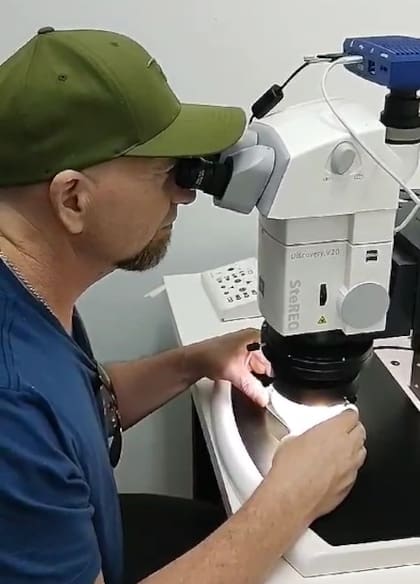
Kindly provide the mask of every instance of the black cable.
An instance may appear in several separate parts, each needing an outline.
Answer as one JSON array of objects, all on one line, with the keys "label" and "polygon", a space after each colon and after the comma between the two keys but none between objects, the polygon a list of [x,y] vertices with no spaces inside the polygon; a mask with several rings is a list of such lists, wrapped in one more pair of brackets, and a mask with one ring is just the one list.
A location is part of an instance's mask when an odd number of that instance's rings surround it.
[{"label": "black cable", "polygon": [[291,74],[281,86],[277,84],[272,85],[252,106],[251,111],[253,112],[249,123],[251,123],[255,118],[260,119],[269,113],[284,97],[283,89],[305,68],[311,63],[308,62],[304,62]]},{"label": "black cable", "polygon": [[309,62],[305,62],[297,68],[281,86],[281,89],[284,90],[284,89],[300,72],[310,64]]},{"label": "black cable", "polygon": [[[314,61],[307,60],[296,69],[280,87],[277,83],[273,85],[251,106],[252,115],[249,122],[250,124],[255,118],[260,119],[266,115],[283,99],[284,95],[283,90],[300,72]],[[328,53],[317,55],[317,58],[332,62],[345,55],[342,53]]]},{"label": "black cable", "polygon": [[318,57],[317,58],[325,60],[332,62],[337,60],[345,56],[345,53],[341,52],[342,53],[326,53],[315,55]]}]

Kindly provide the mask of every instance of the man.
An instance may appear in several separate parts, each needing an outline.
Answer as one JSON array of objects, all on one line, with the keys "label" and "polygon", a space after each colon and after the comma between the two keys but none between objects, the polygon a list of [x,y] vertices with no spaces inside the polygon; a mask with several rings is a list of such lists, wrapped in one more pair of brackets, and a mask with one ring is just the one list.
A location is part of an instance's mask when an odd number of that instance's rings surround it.
[{"label": "man", "polygon": [[[47,26],[0,67],[0,275],[1,362],[0,371],[0,580],[9,584],[37,583],[48,584],[120,584],[123,580],[123,558],[119,503],[112,472],[120,454],[120,423],[126,430],[202,377],[228,380],[263,407],[268,399],[253,373],[266,373],[268,365],[260,354],[251,358],[245,346],[259,335],[247,330],[130,363],[109,364],[104,371],[95,362],[74,303],[89,286],[117,268],[141,271],[156,265],[166,252],[178,204],[192,203],[195,194],[176,185],[172,169],[177,157],[215,154],[236,142],[246,128],[242,110],[179,104],[158,64],[142,47],[124,36],[102,31],[55,31]],[[265,481],[240,511],[189,550],[163,568],[164,558],[146,580],[152,584],[228,582],[234,584],[262,582],[280,556],[314,519],[332,510],[348,493],[365,458],[365,433],[355,412],[348,412],[281,446]],[[147,532],[138,524],[139,544],[136,554],[139,565],[146,552]],[[125,582],[132,582],[148,573],[139,568],[139,576],[126,574]]]}]

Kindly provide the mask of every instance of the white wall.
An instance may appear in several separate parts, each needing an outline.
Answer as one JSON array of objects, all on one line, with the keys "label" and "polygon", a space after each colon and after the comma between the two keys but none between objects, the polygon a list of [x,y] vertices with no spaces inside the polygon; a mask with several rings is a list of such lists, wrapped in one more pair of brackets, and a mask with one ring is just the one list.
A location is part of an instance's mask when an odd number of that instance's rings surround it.
[{"label": "white wall", "polygon": [[[95,28],[110,29],[130,35],[146,46],[160,62],[176,92],[182,100],[240,105],[248,109],[253,100],[274,82],[281,82],[301,61],[303,55],[326,51],[339,51],[344,37],[353,35],[392,34],[420,35],[420,5],[418,0],[402,0],[398,2],[355,0],[351,3],[335,0],[284,2],[277,0],[132,0],[71,0],[0,0],[1,15],[0,60],[44,26],[49,25],[59,28]],[[194,206],[181,211],[170,252],[159,268],[142,275],[115,274],[91,289],[79,303],[99,359],[127,359],[164,349],[175,344],[164,296],[146,301],[143,294],[161,283],[163,274],[200,270],[253,254],[256,242],[256,216],[242,217],[214,208],[209,199],[202,195]],[[186,495],[190,492],[191,470],[189,410],[188,396],[183,396],[172,403],[126,435],[124,458],[117,472],[120,489],[124,491],[150,491]],[[330,83],[333,91],[366,101],[380,111],[383,91],[339,70]],[[318,97],[321,68],[317,66],[308,70],[290,86],[285,104]]]}]

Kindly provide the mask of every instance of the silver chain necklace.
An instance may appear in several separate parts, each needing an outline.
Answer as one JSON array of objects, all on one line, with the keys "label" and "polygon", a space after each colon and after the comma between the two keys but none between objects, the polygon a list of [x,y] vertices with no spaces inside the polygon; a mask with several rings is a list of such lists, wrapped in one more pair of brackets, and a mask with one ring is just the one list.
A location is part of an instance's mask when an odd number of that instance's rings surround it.
[{"label": "silver chain necklace", "polygon": [[48,303],[35,289],[28,281],[23,275],[19,268],[4,254],[4,252],[0,251],[0,258],[4,263],[9,270],[18,278],[21,283],[38,301],[42,303],[45,308],[54,316],[55,316],[54,312]]}]

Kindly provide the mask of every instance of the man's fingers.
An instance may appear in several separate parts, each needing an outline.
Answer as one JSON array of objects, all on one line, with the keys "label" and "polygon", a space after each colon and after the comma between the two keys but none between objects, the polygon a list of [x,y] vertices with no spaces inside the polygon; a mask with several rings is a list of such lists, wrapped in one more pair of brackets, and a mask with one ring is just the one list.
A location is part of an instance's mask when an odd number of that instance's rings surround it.
[{"label": "man's fingers", "polygon": [[359,469],[363,466],[366,460],[367,456],[367,449],[364,447],[362,447],[358,452],[356,456],[356,462],[358,466]]},{"label": "man's fingers", "polygon": [[341,492],[339,496],[340,502],[345,500],[348,497],[352,490],[354,486],[354,481],[351,482],[351,483],[344,488]]},{"label": "man's fingers", "polygon": [[250,369],[256,373],[262,375],[267,374],[267,369],[271,370],[271,368],[270,364],[266,361],[264,357],[262,357],[257,353],[251,355],[249,363]]},{"label": "man's fingers", "polygon": [[331,428],[339,428],[349,433],[356,428],[359,423],[359,415],[357,411],[353,408],[349,408],[345,410],[345,411],[330,419],[328,422]]},{"label": "man's fingers", "polygon": [[273,372],[271,364],[261,351],[256,351],[251,353],[249,362],[251,369],[257,373],[270,376],[271,377],[273,376]]},{"label": "man's fingers", "polygon": [[354,442],[354,450],[356,451],[358,450],[365,444],[366,440],[366,431],[363,425],[359,422],[357,426],[349,433],[350,437]]},{"label": "man's fingers", "polygon": [[244,343],[261,343],[261,333],[259,330],[251,328],[247,328],[235,333],[230,334],[239,336]]},{"label": "man's fingers", "polygon": [[246,372],[242,377],[238,385],[238,389],[242,391],[246,395],[253,401],[262,407],[266,407],[268,403],[269,399],[269,393],[268,389],[263,386],[261,382],[256,379],[250,372]]}]

